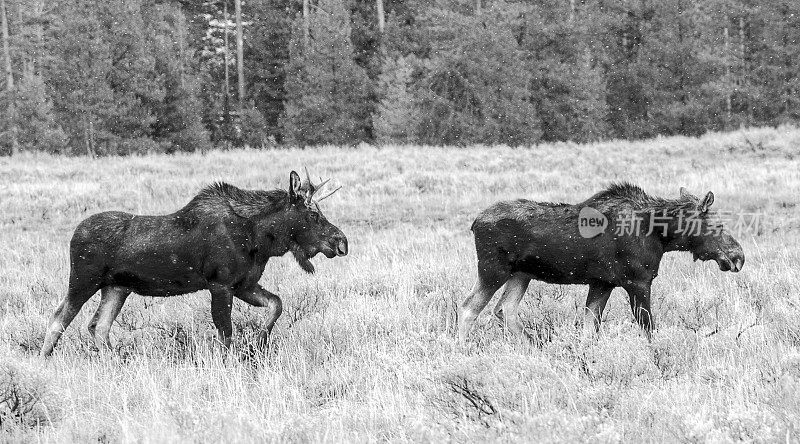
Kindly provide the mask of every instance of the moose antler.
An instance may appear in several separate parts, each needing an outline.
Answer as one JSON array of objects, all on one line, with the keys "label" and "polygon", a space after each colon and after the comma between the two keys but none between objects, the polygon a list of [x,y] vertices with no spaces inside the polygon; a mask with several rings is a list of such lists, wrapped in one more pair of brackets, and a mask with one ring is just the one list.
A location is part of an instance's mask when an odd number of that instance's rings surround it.
[{"label": "moose antler", "polygon": [[[318,184],[314,184],[311,179],[307,167],[304,168],[306,175],[308,187],[306,198],[306,203],[308,204],[312,203],[312,199],[315,193],[316,193],[320,190],[328,183],[330,179],[326,179]],[[328,197],[338,190],[341,186],[336,189],[330,193],[329,193],[320,199],[317,199],[317,203],[318,202]]]},{"label": "moose antler", "polygon": [[317,202],[320,202],[325,199],[329,197],[343,187],[341,186],[340,186],[335,189],[321,198],[317,199]]}]

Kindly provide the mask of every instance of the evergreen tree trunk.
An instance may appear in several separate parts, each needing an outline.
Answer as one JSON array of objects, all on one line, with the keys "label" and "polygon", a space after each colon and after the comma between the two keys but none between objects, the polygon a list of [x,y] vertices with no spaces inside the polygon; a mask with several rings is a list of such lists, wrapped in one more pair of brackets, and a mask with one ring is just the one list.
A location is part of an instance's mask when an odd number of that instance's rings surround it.
[{"label": "evergreen tree trunk", "polygon": [[[796,41],[790,41],[790,38],[788,34],[788,27],[785,27],[781,37],[784,57],[784,67],[782,75],[783,80],[786,86],[785,93],[786,98],[783,102],[781,113],[784,116],[788,116],[792,113],[791,98],[795,97],[795,93],[792,86],[793,82],[789,81],[791,77],[790,73],[794,70],[793,65],[792,58],[790,55],[789,49],[791,45],[800,43]],[[784,11],[782,15],[782,22],[787,22],[788,11]]]},{"label": "evergreen tree trunk", "polygon": [[224,61],[224,91],[223,118],[226,123],[230,121],[229,108],[230,101],[229,88],[230,79],[229,66],[229,53],[228,24],[229,20],[227,4],[227,0],[225,0],[223,8],[224,24],[224,49],[223,53]]},{"label": "evergreen tree trunk", "polygon": [[677,25],[679,49],[678,64],[678,93],[681,105],[685,109],[681,114],[678,124],[679,134],[686,135],[686,119],[685,108],[687,104],[686,81],[688,75],[686,71],[686,66],[684,42],[685,34],[683,16],[684,11],[682,1],[678,0],[677,5],[678,10]]},{"label": "evergreen tree trunk", "polygon": [[239,115],[241,116],[244,109],[245,93],[244,67],[243,60],[243,31],[241,7],[241,0],[235,0],[236,27],[237,35],[237,76]]},{"label": "evergreen tree trunk", "polygon": [[43,26],[40,19],[44,16],[44,4],[45,0],[37,0],[34,7],[34,15],[37,19],[35,24],[33,25],[36,51],[31,56],[31,60],[33,75],[41,76],[43,52],[44,52],[44,41],[43,37],[44,31]]},{"label": "evergreen tree trunk", "polygon": [[94,135],[94,129],[93,118],[90,114],[86,119],[85,130],[85,138],[87,155],[91,158],[95,158]]},{"label": "evergreen tree trunk", "polygon": [[[738,20],[739,30],[740,47],[741,71],[741,88],[749,93],[749,89],[747,83],[747,65],[745,55],[745,40],[744,19],[741,15]],[[750,101],[747,97],[747,94],[744,94],[744,99],[746,110],[746,126],[750,127],[752,116]]]},{"label": "evergreen tree trunk", "polygon": [[385,17],[383,0],[376,0],[377,17],[378,23],[378,29],[381,34],[383,34],[385,27]]},{"label": "evergreen tree trunk", "polygon": [[7,116],[11,141],[11,152],[12,156],[17,154],[19,149],[17,139],[16,118],[14,92],[14,79],[12,69],[10,45],[9,44],[9,34],[7,17],[6,0],[0,0],[0,27],[2,28],[3,48],[3,52],[5,61],[6,83],[6,90],[9,103],[7,110]]},{"label": "evergreen tree trunk", "polygon": [[573,23],[574,22],[576,5],[575,4],[575,0],[569,0],[569,23]]},{"label": "evergreen tree trunk", "polygon": [[725,20],[726,25],[724,28],[724,55],[726,74],[725,72],[726,106],[726,120],[724,126],[724,130],[729,130],[732,118],[732,94],[730,85],[731,79],[730,80],[731,73],[730,52],[729,48],[730,44],[729,27],[727,26],[728,22],[728,18],[726,15]]},{"label": "evergreen tree trunk", "polygon": [[310,30],[310,9],[309,0],[303,0],[302,12],[303,16],[303,38],[304,48],[307,48],[309,44]]},{"label": "evergreen tree trunk", "polygon": [[177,26],[178,37],[179,53],[179,64],[178,68],[179,72],[179,84],[181,89],[185,89],[185,68],[184,63],[186,58],[185,55],[185,44],[186,36],[185,38],[186,25],[185,18],[183,14],[179,14],[178,18],[179,20]]}]

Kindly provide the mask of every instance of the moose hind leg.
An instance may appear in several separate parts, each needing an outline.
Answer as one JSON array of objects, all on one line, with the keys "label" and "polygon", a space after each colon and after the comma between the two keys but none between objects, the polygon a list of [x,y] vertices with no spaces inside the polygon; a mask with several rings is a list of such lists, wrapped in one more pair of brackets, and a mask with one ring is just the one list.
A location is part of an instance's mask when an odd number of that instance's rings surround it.
[{"label": "moose hind leg", "polygon": [[516,273],[506,282],[504,292],[494,309],[494,314],[503,324],[507,328],[514,334],[518,336],[523,335],[523,329],[517,315],[520,302],[525,293],[532,278],[520,273]]},{"label": "moose hind leg", "polygon": [[109,338],[109,333],[114,321],[119,314],[130,292],[127,288],[116,286],[108,286],[101,289],[101,302],[88,327],[90,333],[93,337],[97,348],[101,350],[111,348]]},{"label": "moose hind leg", "polygon": [[60,304],[50,319],[40,354],[40,356],[45,357],[49,356],[52,352],[56,344],[63,333],[79,312],[82,307],[98,290],[99,286],[93,283],[81,283],[71,277],[68,293],[64,300]]},{"label": "moose hind leg", "polygon": [[471,292],[458,309],[458,338],[459,342],[464,342],[477,317],[485,307],[498,289],[503,285],[510,276],[510,273],[498,272],[490,272],[485,268],[481,268],[479,263],[479,276]]}]

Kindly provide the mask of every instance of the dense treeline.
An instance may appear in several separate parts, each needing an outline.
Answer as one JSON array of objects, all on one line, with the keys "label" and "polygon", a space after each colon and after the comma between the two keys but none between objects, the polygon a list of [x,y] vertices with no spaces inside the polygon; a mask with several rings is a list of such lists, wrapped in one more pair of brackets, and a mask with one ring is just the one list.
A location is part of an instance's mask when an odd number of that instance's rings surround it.
[{"label": "dense treeline", "polygon": [[431,0],[234,0],[226,1],[112,0],[0,0],[3,44],[0,153],[35,150],[96,155],[153,151],[194,151],[221,145],[400,143],[444,144],[495,143],[517,145],[556,140],[593,140],[612,137],[634,138],[678,134],[691,135],[752,125],[773,125],[800,120],[800,2],[789,0],[758,2],[751,0]]}]

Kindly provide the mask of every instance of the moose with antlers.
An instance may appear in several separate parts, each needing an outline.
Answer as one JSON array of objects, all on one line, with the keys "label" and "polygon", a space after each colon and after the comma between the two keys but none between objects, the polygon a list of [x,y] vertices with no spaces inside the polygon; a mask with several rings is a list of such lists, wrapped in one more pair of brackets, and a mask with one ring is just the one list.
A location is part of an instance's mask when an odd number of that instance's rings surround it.
[{"label": "moose with antlers", "polygon": [[45,357],[51,354],[59,338],[86,302],[100,289],[101,302],[88,327],[99,349],[109,347],[109,330],[130,293],[158,297],[174,296],[208,289],[211,294],[212,317],[221,343],[229,348],[232,334],[231,312],[233,300],[237,298],[251,305],[267,309],[266,325],[260,341],[265,341],[283,310],[280,297],[257,284],[269,259],[291,252],[303,270],[312,274],[315,268],[309,260],[321,251],[327,258],[348,254],[348,242],[341,230],[329,222],[321,212],[318,202],[336,192],[338,188],[321,198],[314,198],[327,181],[314,185],[306,169],[306,182],[302,184],[298,173],[291,171],[288,190],[256,191],[244,190],[225,183],[217,183],[205,188],[183,208],[169,215],[145,216],[121,212],[104,212],[89,217],[78,225],[70,242],[70,272],[68,293],[51,318],[40,354]]}]

